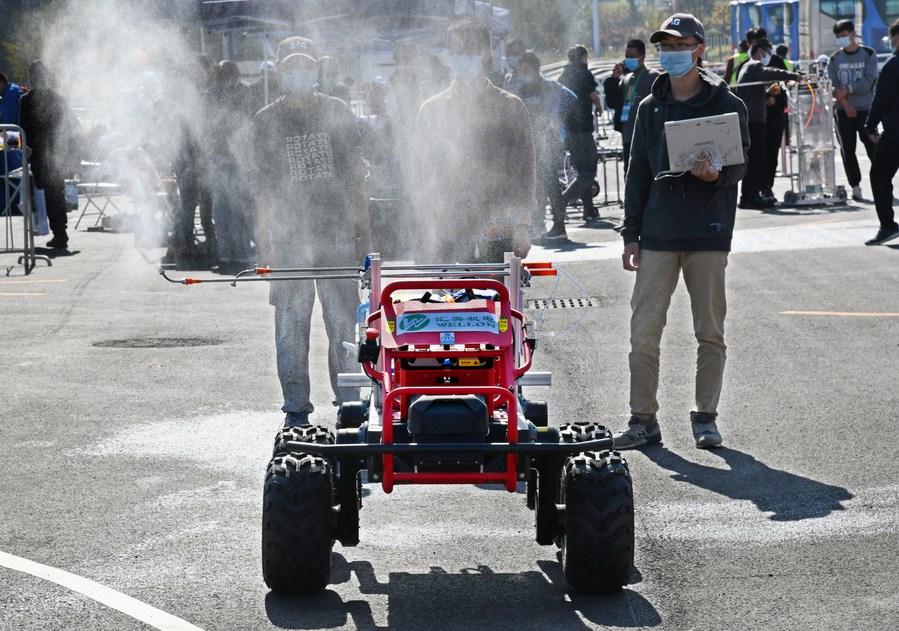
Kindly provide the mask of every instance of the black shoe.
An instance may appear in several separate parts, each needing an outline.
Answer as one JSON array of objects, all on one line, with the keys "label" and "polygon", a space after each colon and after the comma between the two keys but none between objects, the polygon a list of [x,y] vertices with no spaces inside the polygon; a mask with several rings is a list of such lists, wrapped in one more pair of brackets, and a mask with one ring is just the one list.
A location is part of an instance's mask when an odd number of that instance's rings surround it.
[{"label": "black shoe", "polygon": [[773,208],[775,207],[775,203],[759,198],[748,200],[741,199],[738,205],[739,208],[744,209],[764,210]]},{"label": "black shoe", "polygon": [[542,235],[542,240],[547,241],[555,241],[564,240],[568,238],[566,230],[564,226],[553,226],[549,231]]},{"label": "black shoe", "polygon": [[51,240],[47,242],[46,247],[54,249],[67,249],[68,238],[62,238],[58,236],[54,236]]},{"label": "black shoe", "polygon": [[899,228],[880,228],[874,238],[865,242],[865,245],[880,245],[898,237],[899,237]]},{"label": "black shoe", "polygon": [[589,222],[597,220],[600,218],[599,212],[594,208],[584,210],[583,219],[584,222]]},{"label": "black shoe", "polygon": [[767,202],[774,204],[778,201],[772,190],[769,188],[764,190],[760,194],[760,199]]}]

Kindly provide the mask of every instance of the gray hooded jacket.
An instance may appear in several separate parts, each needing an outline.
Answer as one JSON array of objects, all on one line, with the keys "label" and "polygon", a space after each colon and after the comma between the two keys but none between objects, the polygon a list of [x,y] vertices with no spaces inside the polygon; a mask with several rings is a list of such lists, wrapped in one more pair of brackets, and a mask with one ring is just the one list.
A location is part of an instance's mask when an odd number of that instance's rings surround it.
[{"label": "gray hooded jacket", "polygon": [[[630,162],[626,178],[624,226],[621,233],[625,243],[639,242],[644,249],[671,251],[693,251],[702,250],[729,251],[736,213],[738,183],[745,175],[749,146],[748,117],[744,102],[731,93],[720,77],[700,68],[699,73],[704,86],[698,94],[683,102],[674,99],[670,90],[670,75],[663,74],[654,82],[651,94],[639,104],[631,147]],[[706,183],[689,173],[676,177],[654,178],[669,169],[667,146],[664,125],[665,121],[682,120],[723,114],[735,111],[739,116],[744,158],[743,164],[727,166],[722,169],[716,182]]]}]

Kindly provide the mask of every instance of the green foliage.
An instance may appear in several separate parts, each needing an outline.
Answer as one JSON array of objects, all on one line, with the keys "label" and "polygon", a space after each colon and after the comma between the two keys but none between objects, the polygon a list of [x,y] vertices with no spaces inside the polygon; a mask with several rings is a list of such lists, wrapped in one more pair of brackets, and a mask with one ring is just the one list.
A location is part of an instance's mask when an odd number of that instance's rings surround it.
[{"label": "green foliage", "polygon": [[3,33],[3,39],[0,43],[0,53],[3,57],[2,62],[5,74],[15,83],[27,83],[27,69],[29,64],[42,56],[44,31],[47,24],[53,22],[63,9],[65,3],[61,0],[46,0],[40,7],[29,6],[24,3],[20,6],[7,8],[7,18]]}]

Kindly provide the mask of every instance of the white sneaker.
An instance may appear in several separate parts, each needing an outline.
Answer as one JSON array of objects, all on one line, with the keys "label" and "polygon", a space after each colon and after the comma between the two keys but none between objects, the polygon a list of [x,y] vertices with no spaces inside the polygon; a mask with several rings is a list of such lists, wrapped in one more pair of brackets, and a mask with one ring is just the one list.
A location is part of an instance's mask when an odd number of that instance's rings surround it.
[{"label": "white sneaker", "polygon": [[862,191],[860,185],[852,187],[852,199],[856,201],[863,201],[863,196]]}]

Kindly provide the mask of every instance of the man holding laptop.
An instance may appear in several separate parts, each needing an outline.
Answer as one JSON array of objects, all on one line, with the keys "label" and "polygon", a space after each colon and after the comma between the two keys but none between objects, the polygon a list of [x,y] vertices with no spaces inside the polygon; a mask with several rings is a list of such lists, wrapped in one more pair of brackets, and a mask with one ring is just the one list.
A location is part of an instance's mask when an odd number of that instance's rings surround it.
[{"label": "man holding laptop", "polygon": [[[637,273],[631,304],[630,400],[631,416],[627,428],[613,435],[616,449],[632,448],[662,441],[657,418],[660,344],[671,297],[682,273],[690,295],[695,333],[698,343],[695,406],[690,415],[697,448],[717,447],[723,443],[716,422],[726,354],[724,339],[725,300],[725,269],[730,248],[737,203],[737,183],[745,176],[749,144],[747,108],[716,75],[696,66],[704,51],[704,27],[693,15],[679,13],[668,18],[649,40],[660,50],[659,62],[665,72],[654,83],[651,95],[641,102],[637,112],[629,166],[626,177],[623,268]],[[679,173],[670,167],[665,122],[716,116],[736,112],[743,154],[720,163],[715,151],[696,152],[690,171]]]}]

